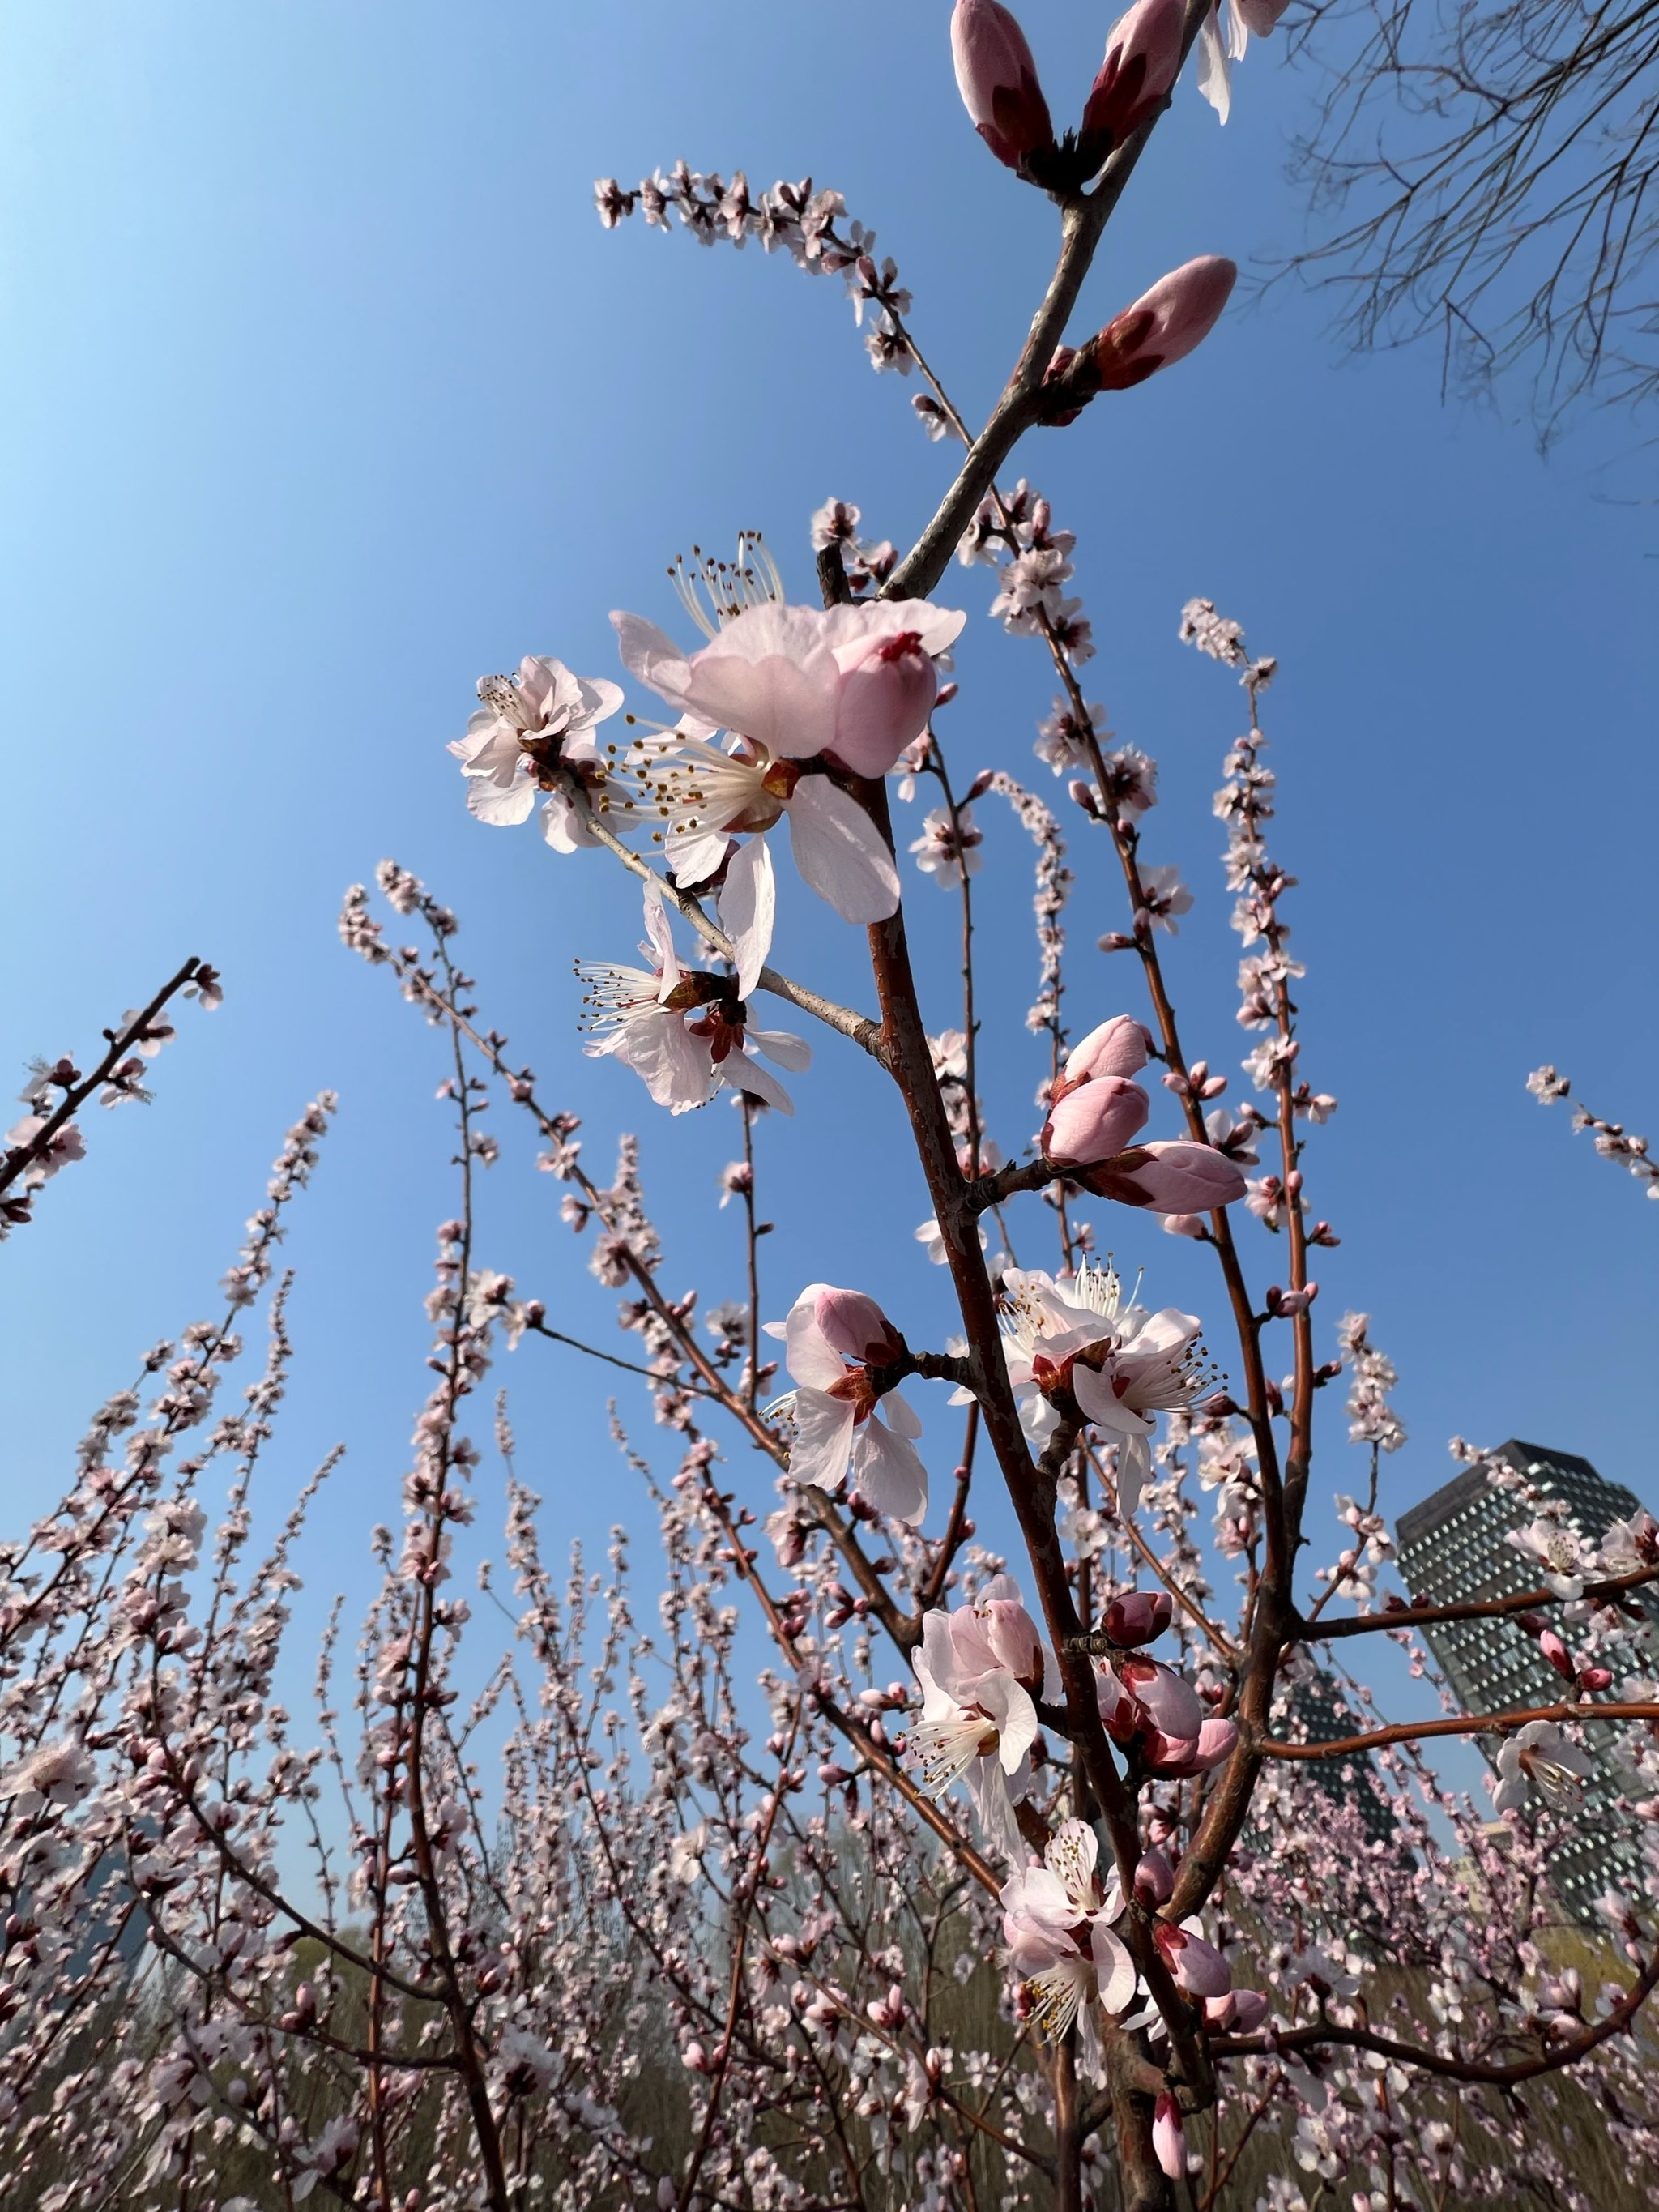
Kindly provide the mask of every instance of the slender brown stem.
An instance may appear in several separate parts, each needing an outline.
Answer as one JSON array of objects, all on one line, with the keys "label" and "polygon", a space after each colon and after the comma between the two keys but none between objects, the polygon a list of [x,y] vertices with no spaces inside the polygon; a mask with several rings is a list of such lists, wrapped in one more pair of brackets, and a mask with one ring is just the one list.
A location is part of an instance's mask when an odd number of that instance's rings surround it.
[{"label": "slender brown stem", "polygon": [[112,1040],[94,1071],[66,1091],[61,1102],[31,1139],[23,1145],[0,1153],[0,1193],[49,1152],[53,1139],[101,1084],[107,1080],[131,1048],[175,994],[196,977],[203,964],[198,957],[191,957],[147,1005]]}]

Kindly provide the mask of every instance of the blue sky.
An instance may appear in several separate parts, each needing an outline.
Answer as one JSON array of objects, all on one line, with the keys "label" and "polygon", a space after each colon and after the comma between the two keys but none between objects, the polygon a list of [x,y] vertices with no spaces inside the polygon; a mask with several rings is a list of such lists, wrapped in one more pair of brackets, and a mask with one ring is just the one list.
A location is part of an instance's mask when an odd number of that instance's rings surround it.
[{"label": "blue sky", "polygon": [[[459,910],[487,1012],[586,1127],[596,1166],[618,1125],[641,1128],[673,1284],[737,1294],[738,1224],[712,1202],[738,1132],[724,1108],[671,1127],[624,1070],[580,1056],[572,956],[628,954],[638,905],[611,870],[471,823],[443,743],[464,726],[476,677],[536,650],[616,674],[610,607],[673,617],[662,570],[675,551],[759,526],[808,597],[807,515],[833,493],[901,542],[927,517],[950,464],[913,426],[907,385],[870,374],[840,288],[772,259],[596,222],[591,181],[672,162],[833,183],[900,263],[921,340],[970,414],[990,404],[1048,270],[1054,215],[974,140],[950,80],[945,3],[788,9],[718,39],[681,8],[105,4],[12,9],[0,31],[1,688],[14,759],[4,1052],[77,1050],[192,951],[225,971],[223,1011],[183,1016],[148,1109],[88,1115],[90,1151],[1,1256],[13,1517],[49,1503],[85,1416],[155,1337],[206,1311],[288,1121],[325,1085],[343,1111],[290,1241],[300,1359],[275,1484],[292,1483],[339,1436],[350,1452],[320,1517],[335,1569],[394,1504],[422,1374],[432,1226],[450,1210],[439,1042],[334,939],[339,892],[393,854]],[[1231,316],[1194,362],[1034,442],[1021,461],[1079,538],[1079,580],[1101,649],[1085,674],[1117,731],[1163,763],[1146,856],[1181,861],[1198,898],[1169,963],[1190,1048],[1236,1066],[1232,939],[1208,801],[1239,712],[1228,678],[1175,641],[1182,602],[1209,595],[1282,664],[1266,718],[1283,785],[1276,844],[1293,872],[1309,1077],[1343,1101],[1310,1164],[1314,1201],[1345,1238],[1322,1266],[1322,1324],[1358,1305],[1399,1366],[1411,1444],[1386,1470],[1394,1511],[1446,1479],[1449,1434],[1566,1446],[1656,1501],[1646,1403],[1659,1212],[1522,1090],[1530,1067],[1553,1059],[1602,1112],[1643,1127],[1654,1097],[1650,511],[1638,504],[1631,426],[1594,419],[1547,462],[1496,416],[1443,405],[1428,354],[1340,362],[1318,302],[1287,291]],[[867,1285],[921,1340],[945,1328],[942,1287],[908,1237],[926,1208],[896,1109],[870,1068],[830,1040],[763,1157],[769,1313],[812,1276]],[[1255,46],[1224,132],[1185,85],[1108,237],[1077,334],[1194,252],[1271,255],[1301,235],[1282,161],[1310,87]],[[540,1346],[505,1368],[551,1540],[642,1516],[604,1433],[605,1378]],[[937,597],[969,608],[952,758],[1048,781],[1030,746],[1052,691],[1038,654],[986,620],[987,574],[952,569]],[[498,1108],[507,1155],[485,1194],[485,1250],[568,1328],[609,1341],[610,1305],[556,1216],[558,1190]],[[1027,1135],[1037,1066],[1020,1026],[1033,961],[1019,885],[987,944],[994,1121],[1010,1149]],[[1077,816],[1072,1000],[1080,1020],[1139,1004],[1092,941],[1122,919]],[[1068,3],[1027,12],[1054,106],[1080,103],[1109,12]],[[854,937],[800,892],[783,918],[782,964],[867,1003]],[[1103,1232],[1158,1302],[1217,1308],[1201,1255],[1126,1217]],[[933,1027],[953,1019],[947,902],[920,877],[913,895]],[[1325,1487],[1361,1480],[1331,1401]]]}]

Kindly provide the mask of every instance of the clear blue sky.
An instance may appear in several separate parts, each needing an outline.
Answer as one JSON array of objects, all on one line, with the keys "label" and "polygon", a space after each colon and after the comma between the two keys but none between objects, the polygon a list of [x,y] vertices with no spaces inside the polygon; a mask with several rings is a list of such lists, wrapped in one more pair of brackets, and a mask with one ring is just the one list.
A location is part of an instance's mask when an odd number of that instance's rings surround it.
[{"label": "clear blue sky", "polygon": [[[671,1127],[624,1070],[579,1055],[572,954],[628,955],[638,908],[609,869],[471,823],[443,743],[464,726],[475,678],[536,650],[616,674],[609,607],[672,618],[661,571],[676,550],[762,526],[808,597],[807,514],[833,493],[901,542],[925,519],[950,463],[914,428],[905,385],[870,374],[839,287],[773,259],[596,223],[591,181],[672,162],[834,183],[901,263],[921,338],[970,412],[989,404],[1048,269],[1053,210],[998,168],[966,126],[949,75],[945,0],[778,9],[720,38],[682,8],[288,0],[277,5],[27,3],[0,27],[1,684],[12,767],[2,1047],[20,1082],[28,1054],[76,1050],[191,951],[225,970],[228,1004],[210,1019],[186,1007],[149,1109],[88,1115],[90,1152],[0,1256],[12,1520],[53,1498],[83,1418],[154,1338],[206,1311],[287,1121],[320,1086],[338,1088],[343,1113],[290,1243],[301,1363],[276,1483],[290,1483],[338,1436],[351,1450],[321,1521],[343,1563],[394,1501],[422,1376],[431,1227],[450,1210],[438,1040],[334,939],[339,892],[393,854],[459,908],[488,1012],[587,1127],[596,1168],[617,1124],[641,1127],[674,1285],[738,1291],[737,1223],[710,1209],[736,1127],[723,1108]],[[1399,1365],[1411,1447],[1387,1468],[1392,1510],[1444,1480],[1449,1434],[1567,1446],[1658,1503],[1649,1404],[1658,1210],[1525,1097],[1526,1072],[1554,1059],[1605,1114],[1655,1120],[1652,510],[1624,501],[1630,426],[1595,421],[1546,465],[1521,428],[1441,402],[1427,354],[1340,363],[1315,303],[1287,293],[1229,319],[1194,362],[1036,442],[1024,462],[1080,536],[1079,578],[1100,643],[1088,690],[1164,768],[1147,857],[1180,860],[1198,898],[1170,963],[1191,1048],[1235,1066],[1231,939],[1208,800],[1238,714],[1227,677],[1175,642],[1182,601],[1210,595],[1283,665],[1268,706],[1302,957],[1308,1076],[1343,1100],[1310,1164],[1316,1202],[1346,1240],[1322,1265],[1323,1324],[1359,1304]],[[926,1210],[896,1109],[867,1066],[830,1044],[767,1147],[769,1313],[811,1276],[867,1284],[921,1339],[943,1325],[941,1288],[907,1235]],[[1091,279],[1082,332],[1194,252],[1271,253],[1300,234],[1282,154],[1309,94],[1277,46],[1252,48],[1225,131],[1184,87]],[[641,1516],[603,1431],[604,1380],[538,1346],[505,1367],[553,1537]],[[1030,741],[1051,693],[1040,658],[986,621],[986,573],[953,571],[938,597],[970,609],[954,757],[1039,775]],[[610,1311],[502,1109],[508,1155],[487,1188],[485,1252],[574,1331],[607,1336]],[[1019,1028],[1032,963],[1021,890],[987,980],[992,1018],[1012,1040],[992,1096],[1005,1143],[1027,1134],[1035,1069]],[[1109,10],[1070,3],[1027,10],[1056,107],[1080,101]],[[1115,1012],[1133,981],[1088,949],[1121,919],[1093,851],[1073,909],[1074,1006]],[[783,963],[867,1000],[853,935],[797,894],[783,921]],[[1109,1239],[1160,1302],[1216,1305],[1199,1253],[1118,1220]],[[945,900],[916,878],[934,1027],[952,1018]],[[1325,1486],[1361,1478],[1332,1419]]]}]

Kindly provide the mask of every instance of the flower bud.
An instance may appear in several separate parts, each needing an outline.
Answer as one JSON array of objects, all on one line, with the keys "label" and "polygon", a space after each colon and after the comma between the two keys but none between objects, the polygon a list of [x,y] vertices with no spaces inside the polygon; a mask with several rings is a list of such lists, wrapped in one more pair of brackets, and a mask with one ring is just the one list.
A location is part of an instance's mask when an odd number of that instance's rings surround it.
[{"label": "flower bud", "polygon": [[1186,2150],[1184,2135],[1179,2109],[1174,2098],[1166,2092],[1159,2094],[1156,2101],[1152,2134],[1153,2151],[1162,2172],[1172,2181],[1186,2178]]},{"label": "flower bud", "polygon": [[1147,1120],[1151,1104],[1145,1091],[1136,1084],[1115,1074],[1082,1083],[1052,1104],[1040,1139],[1044,1155],[1059,1161],[1086,1164],[1108,1160],[1128,1145]]},{"label": "flower bud", "polygon": [[1573,1661],[1559,1635],[1553,1629],[1546,1628],[1540,1633],[1538,1639],[1540,1650],[1546,1660],[1559,1675],[1570,1681],[1573,1680],[1577,1672]]},{"label": "flower bud", "polygon": [[1123,1684],[1159,1732],[1184,1744],[1196,1743],[1201,1726],[1202,1711],[1195,1691],[1184,1676],[1158,1662],[1134,1657],[1119,1663],[1117,1670]]},{"label": "flower bud", "polygon": [[[1085,158],[1092,165],[1103,161],[1153,112],[1172,88],[1181,66],[1185,10],[1182,0],[1138,0],[1109,32],[1103,63],[1085,105],[1080,134]],[[1251,0],[1256,7],[1271,4],[1271,0]]]},{"label": "flower bud", "polygon": [[1246,1180],[1241,1170],[1217,1149],[1185,1139],[1134,1146],[1093,1167],[1083,1182],[1096,1194],[1165,1213],[1210,1212],[1231,1204],[1245,1194]]},{"label": "flower bud", "polygon": [[1225,257],[1205,256],[1195,258],[1166,276],[1111,322],[1092,342],[1093,362],[1101,390],[1127,390],[1193,351],[1211,331],[1224,309],[1237,279],[1237,265]]},{"label": "flower bud", "polygon": [[1129,1015],[1119,1015],[1103,1023],[1085,1036],[1068,1054],[1056,1095],[1086,1081],[1109,1076],[1130,1078],[1146,1067],[1151,1039],[1144,1025]]},{"label": "flower bud", "polygon": [[858,1291],[825,1285],[818,1291],[813,1313],[818,1329],[830,1347],[844,1358],[860,1364],[887,1365],[903,1357],[907,1349],[902,1337],[874,1300]]},{"label": "flower bud", "polygon": [[1163,1778],[1186,1778],[1218,1765],[1231,1754],[1237,1741],[1237,1725],[1229,1719],[1209,1719],[1201,1723],[1195,1742],[1182,1742],[1167,1753],[1148,1759],[1148,1765]]},{"label": "flower bud", "polygon": [[1233,2000],[1233,2016],[1231,2025],[1239,2033],[1251,2033],[1262,2026],[1267,2016],[1269,2009],[1268,1999],[1264,1993],[1254,1990],[1237,1989],[1231,1993]]},{"label": "flower bud", "polygon": [[1152,1641],[1167,1629],[1172,1616],[1173,1601],[1166,1591],[1152,1593],[1134,1592],[1113,1600],[1105,1611],[1103,1625],[1108,1638],[1119,1648],[1133,1648]]},{"label": "flower bud", "polygon": [[1015,17],[995,0],[957,0],[951,22],[951,46],[958,89],[976,130],[999,160],[1017,171],[1024,171],[1033,155],[1040,155],[1054,147],[1053,125],[1029,46]]},{"label": "flower bud", "polygon": [[1166,1921],[1158,1920],[1152,1924],[1155,1942],[1177,1985],[1192,1995],[1205,1998],[1223,1996],[1231,1990],[1231,1972],[1224,1956],[1202,1937]]},{"label": "flower bud", "polygon": [[1583,1668],[1577,1676],[1577,1686],[1583,1692],[1597,1693],[1604,1691],[1611,1686],[1613,1678],[1611,1669],[1601,1666],[1593,1666]]},{"label": "flower bud", "polygon": [[926,725],[938,693],[937,670],[915,630],[861,641],[857,659],[844,667],[836,710],[834,757],[855,774],[873,777],[885,775]]},{"label": "flower bud", "polygon": [[1138,1902],[1150,1910],[1167,1902],[1173,1893],[1174,1874],[1169,1860],[1161,1850],[1152,1849],[1145,1853],[1137,1865],[1133,1879],[1133,1894]]}]

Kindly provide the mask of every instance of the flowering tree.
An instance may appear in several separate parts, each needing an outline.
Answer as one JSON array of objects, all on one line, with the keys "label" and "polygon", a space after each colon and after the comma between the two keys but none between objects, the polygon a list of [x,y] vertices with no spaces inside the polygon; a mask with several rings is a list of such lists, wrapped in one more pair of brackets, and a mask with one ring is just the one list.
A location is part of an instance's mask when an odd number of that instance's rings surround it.
[{"label": "flowering tree", "polygon": [[[1382,1458],[1404,1441],[1366,1316],[1348,1314],[1322,1358],[1312,1254],[1337,1242],[1308,1188],[1308,1145],[1337,1101],[1314,1088],[1302,1052],[1285,901],[1294,881],[1268,848],[1274,783],[1260,715],[1274,665],[1195,599],[1182,635],[1241,684],[1249,727],[1226,750],[1217,811],[1241,941],[1250,1097],[1183,1042],[1160,936],[1173,936],[1189,895],[1146,850],[1156,765],[1115,744],[1079,672],[1091,656],[1070,534],[1007,463],[1024,432],[1063,424],[1200,346],[1227,302],[1231,264],[1188,263],[1080,344],[1066,325],[1109,218],[1187,56],[1224,107],[1229,66],[1278,10],[1141,0],[1112,32],[1077,130],[1057,135],[1029,47],[1007,11],[957,0],[957,75],[990,150],[1060,211],[1059,258],[1009,380],[976,434],[920,349],[906,290],[836,194],[678,169],[599,188],[601,216],[670,217],[846,277],[876,367],[915,374],[924,428],[965,449],[936,514],[906,553],[832,501],[812,520],[820,605],[792,602],[766,547],[680,567],[681,598],[702,642],[617,613],[629,690],[547,657],[486,679],[452,753],[491,829],[538,819],[561,867],[620,865],[641,885],[643,963],[581,963],[589,1049],[638,1074],[669,1115],[735,1104],[744,1156],[726,1171],[746,1231],[746,1295],[707,1309],[665,1288],[630,1136],[607,1184],[585,1158],[579,1121],[483,1023],[453,916],[416,878],[383,863],[379,884],[402,944],[360,885],[341,932],[434,1025],[456,1127],[456,1206],[441,1227],[429,1301],[433,1382],[416,1426],[400,1527],[374,1538],[380,1581],[354,1659],[337,1611],[318,1659],[313,1732],[277,1699],[280,1651],[307,1503],[260,1559],[249,1499],[292,1357],[274,1269],[286,1212],[317,1162],[332,1101],[291,1129],[220,1316],[155,1348],[131,1389],[100,1409],[61,1508],[0,1558],[0,2125],[18,2201],[43,2206],[1292,2207],[1330,2198],[1365,2211],[1502,2196],[1587,2208],[1640,2189],[1659,2130],[1641,2007],[1659,1978],[1652,1886],[1606,1900],[1607,1934],[1566,1955],[1547,1878],[1553,1821],[1571,1816],[1587,1718],[1622,1729],[1629,1797],[1659,1815],[1659,1695],[1635,1641],[1659,1532],[1644,1516],[1590,1546],[1539,1499],[1521,1540],[1537,1587],[1458,1608],[1407,1603],[1380,1590]],[[824,1030],[909,1129],[929,1218],[916,1233],[950,1277],[958,1325],[922,1348],[881,1283],[793,1285],[763,1319],[767,1115],[814,1110],[811,1044]],[[637,1613],[620,1531],[607,1573],[546,1565],[504,1400],[493,1447],[504,1471],[504,1552],[475,1556],[483,1446],[469,1431],[501,1341],[552,1340],[647,1382],[678,1463],[665,1477],[616,1428],[659,1522],[665,1582],[655,1622]],[[1121,983],[1073,1017],[1064,917],[1073,883],[1054,810],[1004,764],[969,772],[939,725],[966,613],[935,602],[952,559],[994,572],[991,614],[1045,659],[1060,693],[1038,739],[1040,768],[1062,784],[1122,922],[1102,941]],[[635,1342],[609,1352],[559,1328],[477,1249],[476,1177],[498,1156],[485,1105],[504,1096],[567,1188],[562,1211]],[[1428,1668],[1419,1632],[1452,1615],[1519,1620],[1562,1679],[1548,1705],[1387,1725],[1345,1662],[1386,1636]],[[1041,1123],[995,1138],[978,1070],[1006,1036],[975,979],[975,907],[988,848],[975,808],[1005,802],[1035,867],[1038,995],[1026,1017]],[[1195,1242],[1212,1258],[1226,1352],[1099,1255],[1104,1209]],[[770,964],[779,901],[817,899],[827,928],[863,930],[874,1012],[841,1004]],[[1346,1382],[1364,1500],[1339,1498],[1336,1555],[1304,1571],[1322,1391]],[[960,998],[926,998],[911,961],[906,889],[961,911]],[[1491,1749],[1500,1831],[1441,1787],[1424,1746],[1455,1735]],[[263,1300],[270,1350],[240,1412],[215,1412],[245,1317]],[[930,1497],[927,1424],[960,1419],[951,1496]],[[973,1513],[988,1489],[1012,1518],[1011,1560],[979,1543]],[[773,1656],[744,1680],[744,1607]],[[205,1487],[222,1470],[228,1502],[210,1547]],[[1224,1610],[1210,1580],[1217,1559],[1236,1571],[1238,1604]]]}]

